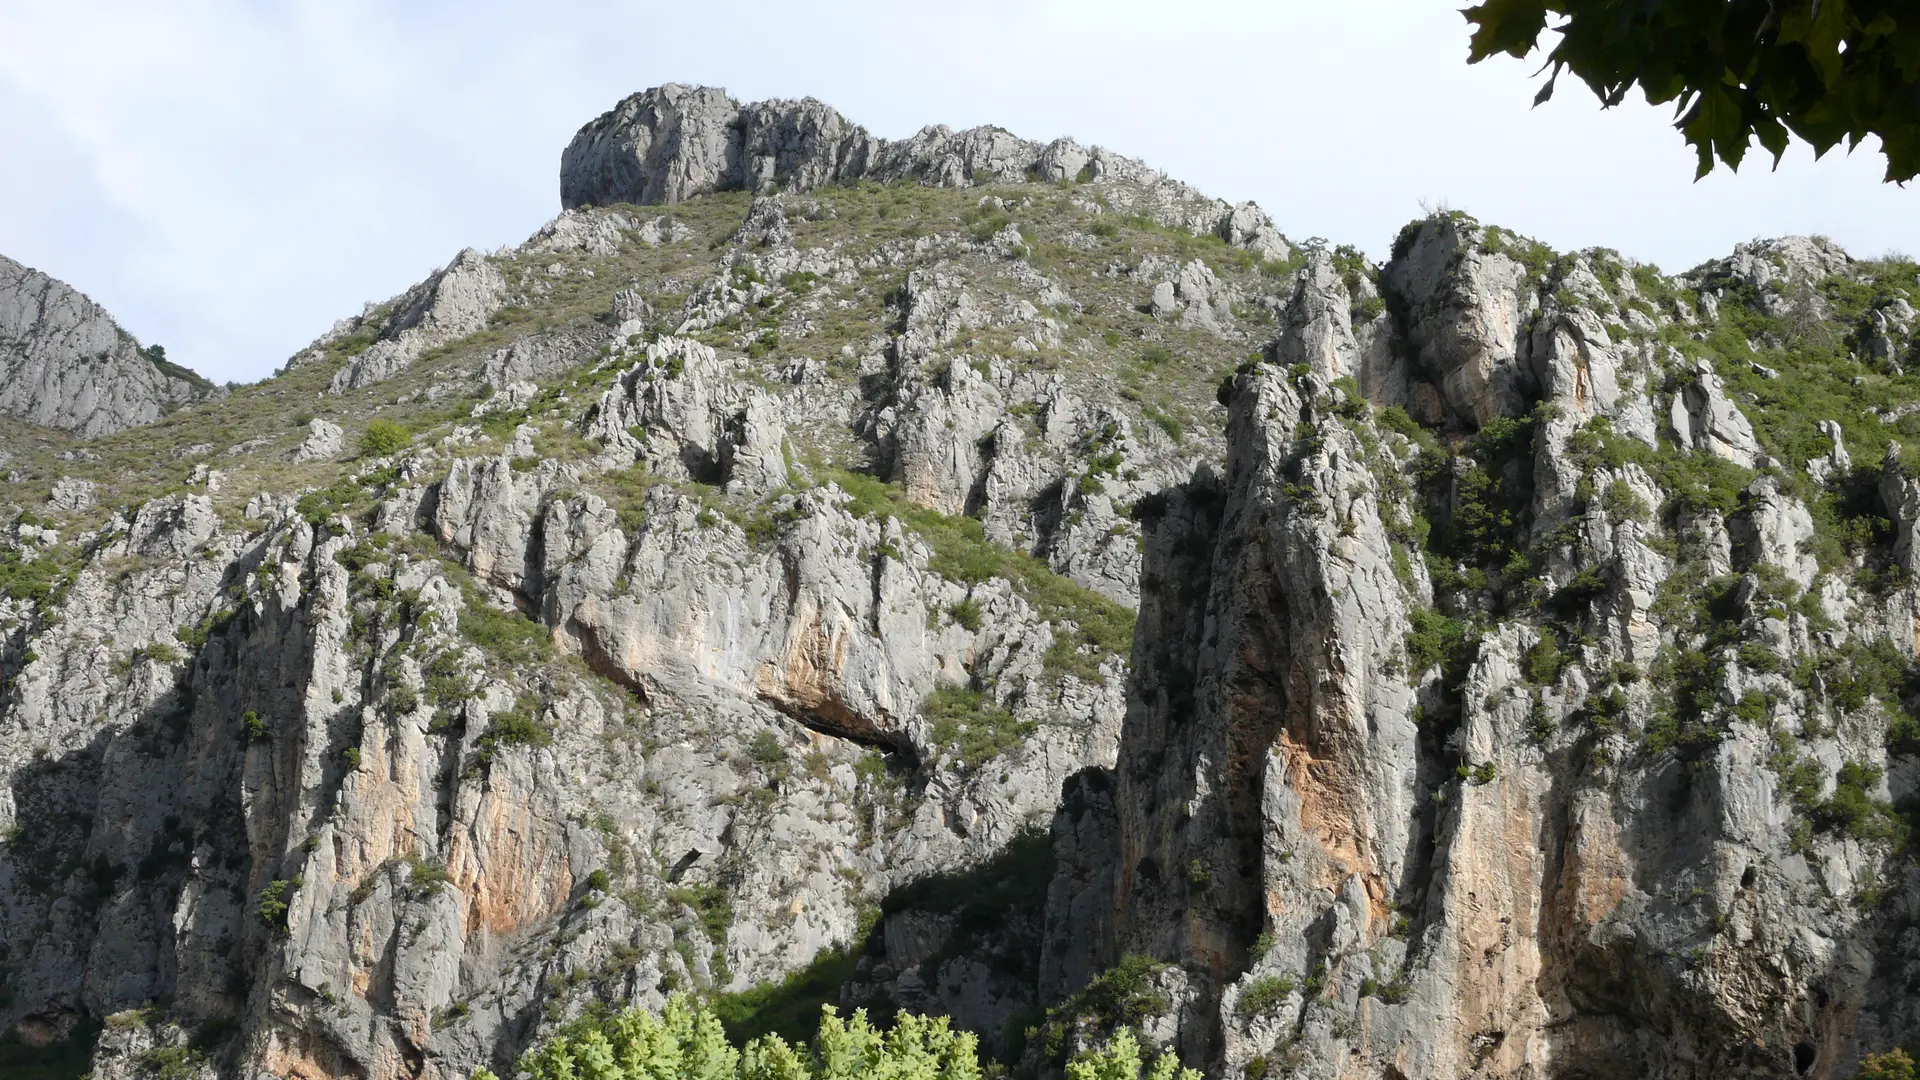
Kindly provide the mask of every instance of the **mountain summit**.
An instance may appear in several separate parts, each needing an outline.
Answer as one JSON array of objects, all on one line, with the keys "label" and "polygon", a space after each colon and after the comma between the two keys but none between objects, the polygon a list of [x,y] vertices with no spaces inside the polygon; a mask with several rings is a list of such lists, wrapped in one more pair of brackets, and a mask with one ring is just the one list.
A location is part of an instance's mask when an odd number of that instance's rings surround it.
[{"label": "mountain summit", "polygon": [[1235,207],[1168,179],[1137,161],[1061,138],[1044,145],[1023,140],[996,126],[958,131],[931,125],[908,140],[877,139],[818,100],[760,102],[743,106],[720,89],[669,84],[633,95],[581,129],[562,155],[560,182],[562,207],[671,204],[712,192],[804,192],[833,184],[911,182],[953,189],[992,183],[1113,181],[1124,213],[1144,213],[1163,225],[1212,234],[1265,257],[1285,258],[1289,249],[1266,215],[1250,202]]},{"label": "mountain summit", "polygon": [[1843,1077],[1920,1031],[1920,814],[1920,621],[1920,264],[1855,258],[1818,237],[1755,242],[1676,276],[1602,248],[1564,253],[1456,211],[1409,222],[1379,265],[1352,249],[1289,243],[1257,207],[1220,203],[1121,156],[984,129],[878,141],[815,101],[738,105],[720,91],[668,86],[631,97],[585,127],[562,158],[562,212],[515,248],[459,252],[423,283],[340,322],[270,380],[116,433],[69,439],[8,419],[0,439],[0,1074],[225,1080],[505,1076],[564,1031],[539,1076],[633,1076],[601,1037],[611,1009],[700,994],[736,1039],[811,1036],[823,1005],[951,1016],[998,1075],[1050,1080],[1123,1029],[1221,1080]]}]

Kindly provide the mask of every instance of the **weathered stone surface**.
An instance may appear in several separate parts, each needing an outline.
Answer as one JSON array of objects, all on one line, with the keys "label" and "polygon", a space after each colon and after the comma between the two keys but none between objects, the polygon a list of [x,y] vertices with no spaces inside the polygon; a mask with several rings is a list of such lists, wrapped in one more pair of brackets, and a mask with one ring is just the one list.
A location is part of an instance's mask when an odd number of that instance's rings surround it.
[{"label": "weathered stone surface", "polygon": [[485,328],[490,316],[506,302],[506,286],[496,269],[478,252],[467,248],[442,270],[394,300],[374,342],[339,370],[330,383],[329,392],[338,393],[371,385],[406,370],[423,352]]},{"label": "weathered stone surface", "polygon": [[1486,251],[1480,227],[1468,220],[1442,214],[1421,223],[1408,248],[1385,268],[1381,281],[1406,313],[1405,331],[1423,371],[1439,385],[1449,410],[1478,427],[1497,417],[1519,415],[1537,394],[1536,376],[1520,355],[1524,329],[1536,300],[1524,266],[1504,254]]},{"label": "weathered stone surface", "polygon": [[340,426],[322,418],[316,418],[309,422],[307,435],[290,455],[296,463],[305,461],[330,459],[340,453],[344,447],[344,432]]},{"label": "weathered stone surface", "polygon": [[1720,379],[1706,362],[1700,360],[1693,368],[1690,381],[1672,397],[1669,426],[1673,437],[1683,445],[1712,453],[1743,467],[1752,468],[1758,463],[1761,452],[1750,423],[1729,398]]},{"label": "weathered stone surface", "polygon": [[[200,1080],[467,1080],[591,1008],[794,982],[835,1002],[948,1014],[1038,1080],[1124,1022],[1219,1078],[1842,1077],[1916,1028],[1915,866],[1896,846],[1895,806],[1920,780],[1900,718],[1920,612],[1920,488],[1893,445],[1867,491],[1844,446],[1878,444],[1835,394],[1816,449],[1785,443],[1745,364],[1804,379],[1765,342],[1720,356],[1716,306],[1805,296],[1860,268],[1818,244],[1743,249],[1738,269],[1700,271],[1697,296],[1601,250],[1561,255],[1451,213],[1411,225],[1385,268],[1317,246],[1279,267],[1104,217],[1142,214],[1280,258],[1256,212],[1213,204],[1110,152],[980,130],[873,141],[817,103],[737,106],[716,93],[669,88],[626,102],[569,153],[580,183],[645,185],[687,222],[583,204],[492,260],[474,255],[302,354],[374,378],[412,364],[407,391],[300,398],[251,431],[227,413],[180,437],[159,491],[130,491],[117,448],[16,451],[21,510],[0,533],[0,1022],[31,1043],[96,1036],[95,1073],[133,1080],[164,1060]],[[1063,187],[897,192],[946,215],[849,236],[871,190],[818,191],[848,177],[1014,185],[1031,176]],[[342,434],[378,414],[413,421],[415,441],[380,462],[340,462]],[[1911,334],[1888,297],[1835,334]],[[1900,377],[1877,353],[1859,360],[1863,380]]]},{"label": "weathered stone surface", "polygon": [[89,436],[108,434],[150,422],[169,409],[217,393],[211,385],[181,368],[164,369],[154,363],[99,305],[64,283],[0,255],[0,412],[44,426]]},{"label": "weathered stone surface", "polygon": [[876,138],[818,100],[770,101],[741,106],[721,89],[668,84],[631,96],[580,130],[563,154],[559,173],[564,207],[668,204],[715,191],[805,191],[825,185],[867,179],[885,182],[904,180],[949,187],[988,182],[1017,182],[1033,177],[1053,181],[1121,181],[1130,186],[1122,212],[1140,212],[1169,225],[1215,235],[1267,258],[1285,259],[1291,247],[1258,206],[1213,200],[1148,170],[1144,165],[1102,149],[1086,150],[1066,139],[1038,145],[991,126],[957,132],[936,124],[898,142]]}]

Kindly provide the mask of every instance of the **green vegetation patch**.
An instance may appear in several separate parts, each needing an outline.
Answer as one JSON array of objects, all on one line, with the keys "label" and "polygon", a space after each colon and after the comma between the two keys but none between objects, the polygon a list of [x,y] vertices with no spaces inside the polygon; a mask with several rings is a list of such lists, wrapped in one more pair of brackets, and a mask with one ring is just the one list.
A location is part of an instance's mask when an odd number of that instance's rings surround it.
[{"label": "green vegetation patch", "polygon": [[552,732],[538,720],[539,701],[529,696],[522,696],[513,708],[493,713],[489,718],[488,726],[477,741],[476,746],[483,761],[488,760],[502,747],[515,746],[546,746],[552,743]]},{"label": "green vegetation patch", "polygon": [[23,558],[20,549],[10,547],[0,551],[0,594],[8,598],[27,601],[40,608],[58,604],[77,572],[79,564],[60,550],[45,552],[30,558]]},{"label": "green vegetation patch", "polygon": [[923,878],[894,890],[881,902],[882,913],[916,911],[953,916],[952,925],[941,951],[925,962],[928,972],[935,972],[948,958],[965,955],[985,964],[997,972],[1017,979],[1035,974],[1040,922],[1047,889],[1055,868],[1051,839],[1045,831],[1031,830],[1019,834],[990,859],[976,865]]},{"label": "green vegetation patch", "polygon": [[1254,979],[1242,993],[1236,1006],[1236,1014],[1244,1019],[1263,1014],[1282,1004],[1293,991],[1296,984],[1292,978],[1281,975],[1268,975]]},{"label": "green vegetation patch", "polygon": [[1037,730],[1035,723],[1018,720],[1010,710],[996,704],[983,691],[951,686],[935,688],[922,703],[922,712],[932,723],[932,740],[939,746],[954,748],[967,768],[974,769],[990,759],[1018,747]]},{"label": "green vegetation patch", "polygon": [[779,981],[758,986],[742,992],[717,995],[710,1005],[732,1040],[743,1044],[766,1035],[776,1035],[792,1044],[805,1043],[818,1024],[822,1007],[838,1002],[843,988],[857,976],[857,953],[851,949],[830,948],[822,951],[807,967],[790,973]]},{"label": "green vegetation patch", "polygon": [[1042,1051],[1049,1059],[1058,1060],[1064,1055],[1066,1036],[1069,1028],[1089,1024],[1104,1030],[1131,1029],[1151,1018],[1162,1015],[1172,1007],[1171,998],[1153,987],[1152,979],[1167,968],[1165,964],[1140,955],[1127,955],[1118,963],[1092,980],[1086,988],[1066,1001],[1047,1010],[1046,1020],[1034,1034],[1039,1037]]},{"label": "green vegetation patch", "polygon": [[[616,1013],[596,1010],[564,1026],[522,1058],[518,1067],[533,1080],[650,1080],[661,1077],[687,1077],[702,1080],[848,1080],[855,1077],[890,1077],[902,1080],[980,1080],[976,1036],[952,1028],[949,1021],[900,1012],[889,1031],[873,1027],[863,1009],[844,1021],[830,1006],[816,1013],[817,1029],[810,1048],[773,1032],[757,1037],[738,1049],[732,1044],[720,1012],[675,993],[659,1016],[637,1009]],[[1132,1053],[1131,1071],[1108,1067],[1091,1075],[1114,1080],[1136,1080],[1140,1069],[1137,1044],[1102,1048],[1117,1059]],[[1162,1080],[1198,1080],[1198,1075],[1176,1077],[1170,1069]],[[491,1071],[477,1071],[473,1080],[496,1080]]]},{"label": "green vegetation patch", "polygon": [[486,602],[469,582],[462,581],[465,604],[459,616],[458,625],[461,635],[484,650],[491,658],[510,669],[516,669],[543,662],[553,657],[552,633],[542,624],[515,612],[504,611]]},{"label": "green vegetation patch", "polygon": [[404,425],[389,419],[377,418],[369,423],[360,441],[360,452],[362,457],[375,458],[391,456],[410,444],[412,435]]}]

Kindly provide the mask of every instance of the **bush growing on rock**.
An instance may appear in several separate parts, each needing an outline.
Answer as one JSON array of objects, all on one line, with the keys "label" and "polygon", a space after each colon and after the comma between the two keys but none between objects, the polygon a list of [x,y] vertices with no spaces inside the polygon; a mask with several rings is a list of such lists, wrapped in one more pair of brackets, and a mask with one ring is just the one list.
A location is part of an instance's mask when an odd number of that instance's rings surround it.
[{"label": "bush growing on rock", "polygon": [[369,423],[361,439],[360,448],[363,457],[373,458],[390,456],[407,446],[411,440],[411,436],[405,427],[391,420],[377,419]]}]

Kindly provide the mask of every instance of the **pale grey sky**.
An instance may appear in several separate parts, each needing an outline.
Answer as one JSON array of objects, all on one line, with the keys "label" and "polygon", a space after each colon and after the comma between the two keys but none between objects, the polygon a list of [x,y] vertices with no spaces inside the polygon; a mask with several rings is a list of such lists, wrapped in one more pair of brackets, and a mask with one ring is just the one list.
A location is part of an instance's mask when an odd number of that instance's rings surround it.
[{"label": "pale grey sky", "polygon": [[388,298],[464,248],[518,243],[557,211],[557,158],[573,131],[627,93],[669,80],[724,86],[741,100],[814,95],[880,135],[900,138],[929,123],[1002,125],[1030,139],[1069,135],[1133,155],[1218,197],[1257,200],[1291,237],[1321,236],[1380,255],[1421,204],[1442,202],[1565,248],[1602,244],[1674,271],[1760,236],[1824,232],[1858,255],[1920,250],[1920,188],[1883,186],[1878,154],[1793,154],[1774,172],[1759,155],[1742,171],[1692,183],[1693,159],[1661,111],[1637,104],[1606,112],[1571,79],[1547,107],[1530,109],[1536,63],[1500,60],[1469,68],[1458,0],[1183,0],[993,0],[970,4],[747,2],[718,3],[311,0],[5,0],[0,10],[0,252],[64,278],[103,303],[133,332],[214,379],[255,380],[363,302]]}]

